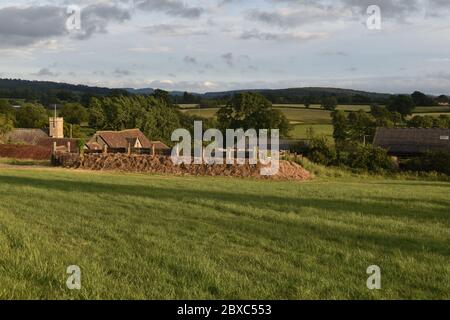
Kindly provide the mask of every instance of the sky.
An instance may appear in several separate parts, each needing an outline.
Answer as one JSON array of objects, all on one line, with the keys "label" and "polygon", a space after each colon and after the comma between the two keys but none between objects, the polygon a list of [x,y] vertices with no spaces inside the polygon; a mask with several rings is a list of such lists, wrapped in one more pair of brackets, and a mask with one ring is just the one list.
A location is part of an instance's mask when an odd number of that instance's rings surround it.
[{"label": "sky", "polygon": [[[0,0],[0,77],[62,82],[110,87],[155,88],[195,92],[225,91],[239,89],[307,87],[311,86],[334,87],[391,93],[409,93],[418,90],[431,94],[450,94],[450,0],[162,0]],[[378,29],[368,28],[367,20],[380,22]],[[379,20],[376,11],[368,11],[369,5],[377,5],[380,10]]]}]

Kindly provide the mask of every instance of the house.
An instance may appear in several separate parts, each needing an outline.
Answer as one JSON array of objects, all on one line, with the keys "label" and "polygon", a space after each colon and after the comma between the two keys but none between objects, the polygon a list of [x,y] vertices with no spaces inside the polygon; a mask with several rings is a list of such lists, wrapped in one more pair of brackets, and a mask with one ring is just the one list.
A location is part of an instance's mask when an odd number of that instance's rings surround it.
[{"label": "house", "polygon": [[386,149],[390,155],[397,156],[415,156],[423,154],[430,151],[443,151],[450,152],[450,129],[436,129],[414,128],[378,128],[375,135],[373,145],[379,147]]},{"label": "house", "polygon": [[94,135],[86,144],[87,151],[96,151],[105,150],[109,152],[118,153],[132,152],[139,153],[152,153],[165,154],[169,152],[171,148],[159,141],[151,141],[138,129],[127,129],[129,130],[117,131],[97,131]]}]

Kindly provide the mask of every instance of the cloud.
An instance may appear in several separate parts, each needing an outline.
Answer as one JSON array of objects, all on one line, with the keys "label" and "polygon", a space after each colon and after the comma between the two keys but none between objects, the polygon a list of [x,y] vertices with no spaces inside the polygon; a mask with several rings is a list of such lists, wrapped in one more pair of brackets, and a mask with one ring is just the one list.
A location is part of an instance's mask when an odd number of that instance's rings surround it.
[{"label": "cloud", "polygon": [[105,3],[106,4],[97,4],[89,6],[83,9],[81,13],[81,30],[75,34],[78,39],[86,39],[90,37],[95,33],[107,33],[107,27],[110,22],[117,22],[121,23],[131,19],[130,13],[128,10]]},{"label": "cloud", "polygon": [[58,74],[51,71],[50,69],[46,68],[41,68],[37,73],[31,74],[40,77],[54,77],[58,76]]},{"label": "cloud", "polygon": [[169,47],[160,46],[156,46],[154,47],[141,47],[129,48],[127,51],[135,53],[165,53],[172,52],[173,50],[173,49]]},{"label": "cloud", "polygon": [[251,30],[245,31],[240,35],[240,39],[247,40],[255,39],[259,40],[270,41],[304,41],[317,39],[325,37],[328,34],[322,33],[295,32],[283,33],[261,32],[255,29]]},{"label": "cloud", "polygon": [[197,64],[197,62],[196,58],[189,56],[185,56],[183,60],[186,64]]},{"label": "cloud", "polygon": [[159,25],[154,25],[143,27],[142,30],[146,33],[157,36],[171,36],[178,37],[183,36],[188,36],[207,35],[208,33],[204,30],[194,29],[190,27],[184,25],[176,24],[157,24]]},{"label": "cloud", "polygon": [[269,11],[265,11],[258,9],[252,9],[247,12],[247,17],[251,20],[257,21],[271,26],[275,26],[285,28],[290,28],[322,22],[331,22],[346,16],[350,17],[350,12],[342,8],[337,8],[323,7],[316,4],[311,4],[311,5],[299,7],[291,10],[281,9]]},{"label": "cloud", "polygon": [[126,76],[130,76],[132,73],[131,71],[124,69],[116,68],[118,69],[114,70],[113,74],[118,77]]},{"label": "cloud", "polygon": [[157,11],[166,13],[167,15],[180,17],[185,18],[199,18],[203,13],[205,9],[198,7],[191,7],[180,1],[174,0],[136,0],[135,5],[138,9],[145,11]]},{"label": "cloud", "polygon": [[371,0],[336,0],[332,1],[324,0],[269,0],[274,4],[284,3],[287,7],[270,11],[258,9],[252,9],[247,12],[247,17],[252,20],[260,22],[269,25],[285,28],[289,28],[318,23],[326,23],[340,21],[358,20],[362,17],[367,17],[367,8],[371,5],[378,5],[381,9],[382,18],[393,20],[401,23],[418,18],[425,18],[428,16],[441,16],[447,13],[450,8],[450,1],[446,0],[379,0],[375,1]]},{"label": "cloud", "polygon": [[26,46],[36,43],[41,40],[56,36],[61,36],[67,34],[65,27],[66,15],[62,8],[49,6],[43,6],[39,7],[26,7],[22,8],[14,7],[7,7],[0,10],[0,47],[5,47]]},{"label": "cloud", "polygon": [[8,47],[27,46],[35,44],[46,39],[70,35],[75,38],[80,39],[85,39],[89,38],[95,33],[106,33],[109,22],[123,22],[132,18],[127,10],[105,3],[102,4],[96,4],[85,7],[81,12],[81,30],[70,32],[66,29],[66,22],[69,16],[65,7],[51,6],[8,7],[0,9],[0,47]]},{"label": "cloud", "polygon": [[346,52],[340,51],[323,51],[325,52],[321,52],[320,55],[325,56],[335,56],[346,57],[350,55]]},{"label": "cloud", "polygon": [[230,53],[226,53],[222,55],[221,56],[221,57],[225,62],[228,66],[233,67],[234,63],[234,57],[233,53],[229,52]]}]

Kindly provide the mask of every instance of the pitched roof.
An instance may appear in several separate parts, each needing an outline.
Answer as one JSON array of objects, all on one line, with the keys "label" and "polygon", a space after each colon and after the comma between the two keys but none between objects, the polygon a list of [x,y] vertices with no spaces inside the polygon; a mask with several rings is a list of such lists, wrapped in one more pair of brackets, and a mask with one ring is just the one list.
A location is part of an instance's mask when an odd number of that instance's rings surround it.
[{"label": "pitched roof", "polygon": [[14,129],[6,135],[4,140],[11,143],[16,144],[36,145],[39,140],[43,138],[48,138],[48,134],[42,130],[40,129],[31,129],[21,128],[17,128],[15,129]]},{"label": "pitched roof", "polygon": [[434,129],[412,128],[378,128],[375,135],[374,141],[374,145],[388,150],[392,154],[419,154],[431,151],[445,151],[450,152],[450,129]]},{"label": "pitched roof", "polygon": [[94,142],[96,137],[99,136],[105,141],[109,148],[117,149],[128,148],[128,144],[134,142],[138,139],[141,143],[143,148],[151,148],[151,143],[145,135],[138,129],[127,129],[129,130],[117,131],[98,131],[94,136],[89,143]]},{"label": "pitched roof", "polygon": [[156,150],[167,150],[171,149],[171,148],[162,142],[160,141],[151,141],[152,146],[154,145]]}]

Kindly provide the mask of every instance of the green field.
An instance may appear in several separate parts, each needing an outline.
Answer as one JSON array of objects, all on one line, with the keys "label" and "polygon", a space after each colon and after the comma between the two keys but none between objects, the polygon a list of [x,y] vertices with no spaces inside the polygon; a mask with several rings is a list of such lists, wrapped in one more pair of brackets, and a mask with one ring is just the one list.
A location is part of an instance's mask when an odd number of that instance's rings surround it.
[{"label": "green field", "polygon": [[332,137],[333,133],[333,126],[329,124],[295,124],[297,125],[293,125],[292,131],[290,132],[291,138],[296,139],[309,139],[309,131],[312,127],[312,131],[314,135],[315,136],[321,136]]},{"label": "green field", "polygon": [[[285,114],[289,121],[296,123],[303,123],[326,124],[331,123],[331,112],[312,108],[311,109],[293,108],[277,108]],[[220,108],[208,108],[206,109],[196,109],[182,110],[187,114],[191,115],[195,115],[204,117],[209,118],[215,117],[216,113]]]},{"label": "green field", "polygon": [[193,115],[200,116],[206,118],[214,118],[219,108],[205,108],[201,109],[186,109],[181,111],[189,115]]},{"label": "green field", "polygon": [[[0,298],[99,299],[123,298],[180,299],[305,299],[326,298],[335,299],[450,298],[450,260],[449,241],[450,183],[441,182],[394,180],[379,178],[319,178],[311,182],[278,182],[206,177],[180,177],[106,173],[78,172],[74,170],[2,167],[0,174]],[[65,287],[68,265],[79,265],[82,271],[81,291],[70,291]],[[373,264],[380,266],[382,271],[382,290],[368,291],[366,269]]]},{"label": "green field", "polygon": [[433,106],[429,107],[417,107],[414,109],[414,113],[445,113],[450,114],[450,107],[448,106]]}]

